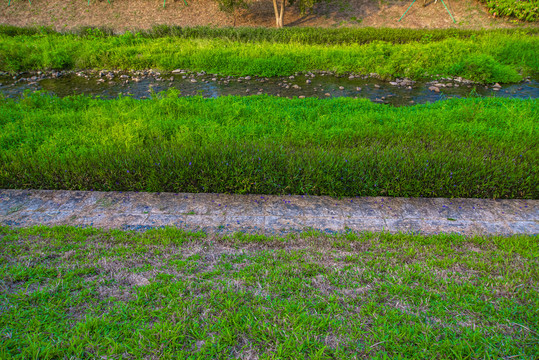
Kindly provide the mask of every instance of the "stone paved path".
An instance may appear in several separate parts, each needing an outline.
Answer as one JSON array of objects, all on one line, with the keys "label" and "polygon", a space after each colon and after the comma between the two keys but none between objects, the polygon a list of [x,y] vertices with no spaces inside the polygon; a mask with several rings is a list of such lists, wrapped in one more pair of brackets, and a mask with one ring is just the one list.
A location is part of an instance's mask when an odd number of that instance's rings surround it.
[{"label": "stone paved path", "polygon": [[209,232],[221,232],[240,231],[278,235],[310,228],[325,231],[375,231],[436,233],[487,234],[539,234],[539,200],[510,200],[370,197],[335,199],[327,197],[207,194],[63,191],[39,190],[0,190],[0,224],[16,227],[39,225],[58,225],[91,226],[103,228],[142,229],[169,225],[191,230],[199,229]]}]

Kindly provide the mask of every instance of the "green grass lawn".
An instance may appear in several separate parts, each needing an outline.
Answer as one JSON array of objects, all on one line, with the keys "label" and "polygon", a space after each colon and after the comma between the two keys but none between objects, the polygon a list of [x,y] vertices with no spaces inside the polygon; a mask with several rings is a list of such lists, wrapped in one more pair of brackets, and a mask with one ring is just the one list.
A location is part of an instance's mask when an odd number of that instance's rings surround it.
[{"label": "green grass lawn", "polygon": [[494,237],[432,236],[374,233],[332,235],[310,232],[280,238],[237,234],[228,236],[186,232],[171,228],[150,230],[142,233],[65,227],[12,229],[0,226],[0,357],[25,359],[74,358],[104,358],[275,359],[386,358],[445,359],[535,359],[539,357],[539,242],[532,236]]}]

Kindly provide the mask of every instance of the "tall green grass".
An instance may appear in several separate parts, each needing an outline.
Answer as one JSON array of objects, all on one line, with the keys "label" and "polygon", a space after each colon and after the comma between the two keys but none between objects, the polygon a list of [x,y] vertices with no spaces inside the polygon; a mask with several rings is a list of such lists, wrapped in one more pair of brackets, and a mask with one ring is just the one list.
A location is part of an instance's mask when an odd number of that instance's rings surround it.
[{"label": "tall green grass", "polygon": [[128,32],[120,36],[107,37],[94,35],[86,37],[71,35],[47,34],[9,36],[0,34],[0,70],[11,71],[46,69],[70,69],[101,68],[133,69],[156,68],[167,70],[181,68],[230,75],[284,76],[301,71],[330,70],[342,73],[350,72],[363,73],[376,72],[387,78],[395,76],[406,76],[417,79],[432,76],[460,76],[482,82],[514,82],[522,79],[521,74],[537,74],[539,67],[539,38],[521,33],[507,34],[486,32],[466,38],[448,38],[438,41],[419,41],[400,44],[377,40],[364,44],[308,45],[294,42],[286,43],[264,41],[251,43],[234,41],[226,38],[200,39],[170,37],[150,38]]},{"label": "tall green grass", "polygon": [[483,99],[455,99],[436,103],[403,108],[393,108],[363,100],[345,99],[284,99],[265,96],[206,99],[201,97],[179,98],[177,91],[170,91],[145,101],[124,97],[114,100],[102,100],[81,96],[60,98],[37,94],[29,95],[19,101],[4,99],[0,104],[0,188],[29,188],[97,190],[287,194],[307,194],[341,196],[398,196],[504,198],[539,198],[539,138],[537,100]]},{"label": "tall green grass", "polygon": [[[382,28],[338,28],[334,29],[328,28],[304,27],[300,28],[292,27],[279,29],[271,28],[252,28],[244,27],[237,28],[185,27],[160,25],[154,27],[150,30],[141,31],[141,36],[154,38],[171,36],[191,39],[202,38],[218,38],[242,42],[258,42],[262,41],[282,43],[297,43],[309,45],[342,44],[364,44],[376,41],[383,41],[398,44],[413,42],[420,42],[425,43],[439,41],[451,38],[465,39],[485,35],[502,35],[523,34],[535,36],[539,35],[539,29],[530,27],[516,30],[510,29],[477,30],[457,29],[404,29]],[[78,29],[76,33],[83,35],[86,29]]]}]

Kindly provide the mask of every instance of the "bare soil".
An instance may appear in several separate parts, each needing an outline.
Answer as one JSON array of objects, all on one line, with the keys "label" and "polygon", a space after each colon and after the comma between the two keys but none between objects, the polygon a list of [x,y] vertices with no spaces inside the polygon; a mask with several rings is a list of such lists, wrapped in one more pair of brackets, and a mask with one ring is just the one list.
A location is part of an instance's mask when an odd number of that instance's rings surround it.
[{"label": "bare soil", "polygon": [[[138,29],[148,29],[155,25],[176,25],[184,27],[205,25],[222,27],[229,26],[275,27],[272,1],[268,0],[253,0],[248,10],[239,10],[235,16],[220,11],[215,0],[185,0],[188,5],[182,0],[168,0],[164,8],[162,0],[109,0],[90,0],[90,4],[85,0],[33,0],[31,4],[28,0],[13,0],[9,7],[8,0],[3,0],[4,4],[0,5],[0,24],[23,26],[50,26],[59,31],[68,30],[82,26],[108,27],[117,32]],[[327,0],[315,7],[311,13],[302,15],[296,7],[289,7],[285,14],[285,26],[350,27],[436,28],[494,28],[528,26],[538,26],[538,23],[523,23],[515,20],[495,18],[488,13],[485,7],[476,0],[444,0],[456,21],[455,25],[441,1],[421,0],[415,2],[399,23],[398,21],[413,0]]]}]

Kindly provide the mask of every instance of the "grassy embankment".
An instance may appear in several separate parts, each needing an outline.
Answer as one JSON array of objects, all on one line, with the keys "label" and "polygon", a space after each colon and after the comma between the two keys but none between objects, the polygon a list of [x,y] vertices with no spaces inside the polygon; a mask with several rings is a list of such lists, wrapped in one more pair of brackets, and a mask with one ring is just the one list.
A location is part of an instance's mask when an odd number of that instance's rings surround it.
[{"label": "grassy embankment", "polygon": [[75,69],[98,68],[136,69],[155,68],[170,70],[180,68],[226,75],[255,75],[266,76],[289,75],[299,71],[328,70],[340,72],[370,73],[375,72],[386,78],[398,76],[419,79],[431,76],[459,76],[481,82],[514,82],[522,79],[522,75],[537,74],[539,67],[539,40],[536,29],[509,31],[432,31],[373,29],[338,30],[324,29],[294,29],[278,32],[267,29],[212,29],[208,28],[188,29],[161,27],[149,32],[111,36],[97,30],[84,31],[80,35],[4,27],[0,31],[0,71],[17,71],[47,69]]},{"label": "grassy embankment", "polygon": [[537,100],[483,99],[453,99],[432,104],[395,108],[356,99],[287,99],[264,96],[205,99],[201,97],[179,98],[177,89],[143,101],[125,97],[114,100],[93,99],[82,96],[59,98],[37,94],[27,96],[19,101],[5,99],[0,102],[0,188],[20,188],[145,191],[331,195],[336,196],[381,196],[508,198],[539,198],[539,137]]},{"label": "grassy embankment", "polygon": [[454,235],[420,236],[416,235],[362,234],[328,235],[309,233],[279,238],[237,234],[227,237],[188,233],[175,229],[152,230],[142,233],[64,227],[13,229],[0,226],[0,358],[28,359],[125,357],[130,358],[240,358],[341,359],[367,358],[466,359],[537,358],[539,354],[538,241],[529,236],[467,238]]}]

